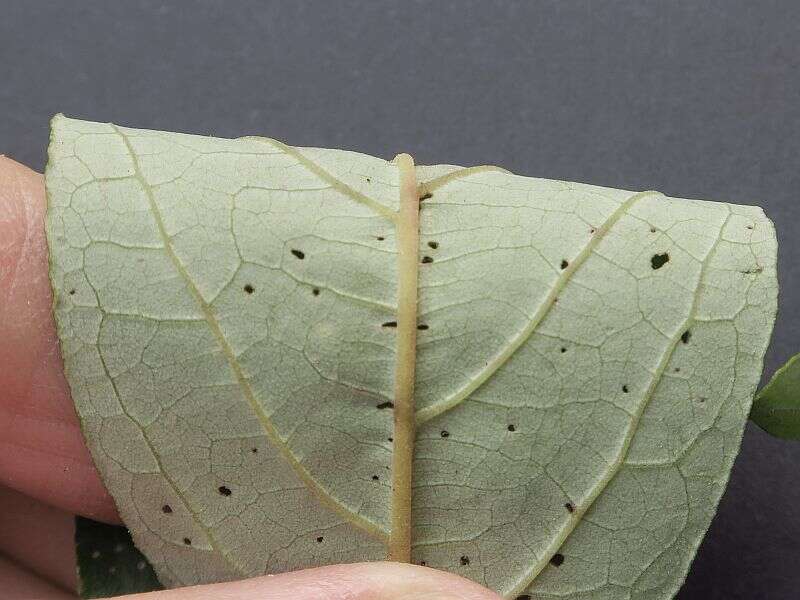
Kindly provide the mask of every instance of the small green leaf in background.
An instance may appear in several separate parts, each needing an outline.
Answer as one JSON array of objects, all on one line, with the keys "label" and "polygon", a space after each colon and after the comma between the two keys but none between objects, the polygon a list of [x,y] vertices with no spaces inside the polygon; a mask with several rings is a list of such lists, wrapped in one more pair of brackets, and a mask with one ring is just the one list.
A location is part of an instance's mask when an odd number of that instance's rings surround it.
[{"label": "small green leaf in background", "polygon": [[772,435],[777,437],[794,440],[800,440],[800,354],[797,354],[776,372],[768,384],[758,393],[751,412],[750,418],[760,427]]},{"label": "small green leaf in background", "polygon": [[75,533],[80,597],[85,599],[110,597],[124,594],[139,593],[163,589],[156,576],[151,565],[135,547],[128,531],[125,527],[105,524],[77,516]]}]

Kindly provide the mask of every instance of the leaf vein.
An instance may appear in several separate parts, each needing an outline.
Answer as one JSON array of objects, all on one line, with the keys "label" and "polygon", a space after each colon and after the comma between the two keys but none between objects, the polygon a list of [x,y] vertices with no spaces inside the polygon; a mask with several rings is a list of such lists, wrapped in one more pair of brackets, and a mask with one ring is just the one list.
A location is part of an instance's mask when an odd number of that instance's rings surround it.
[{"label": "leaf vein", "polygon": [[164,243],[166,252],[197,302],[209,327],[216,338],[224,354],[244,396],[251,408],[258,418],[268,439],[288,463],[310,492],[314,494],[325,506],[368,534],[385,541],[387,537],[386,532],[372,522],[353,512],[332,496],[316,481],[281,439],[277,431],[259,404],[252,389],[227,340],[211,308],[205,301],[200,292],[172,247],[172,243],[166,231],[160,212],[148,185],[142,176],[136,155],[124,133],[117,127],[113,126],[124,142],[133,162],[137,178],[142,186]]}]

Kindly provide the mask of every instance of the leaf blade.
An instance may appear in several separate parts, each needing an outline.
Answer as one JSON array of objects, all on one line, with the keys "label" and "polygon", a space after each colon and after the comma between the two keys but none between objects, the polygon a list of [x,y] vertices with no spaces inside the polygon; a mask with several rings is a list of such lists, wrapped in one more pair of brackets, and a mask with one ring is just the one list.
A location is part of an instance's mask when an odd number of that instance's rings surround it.
[{"label": "leaf blade", "polygon": [[[325,177],[262,141],[222,140],[131,130],[127,154],[115,150],[103,126],[72,121],[58,125],[48,174],[49,221],[57,317],[69,378],[90,446],[126,520],[168,585],[214,580],[348,560],[382,558],[386,548],[360,535],[347,519],[328,510],[274,448],[253,413],[268,415],[276,435],[328,495],[379,528],[388,526],[396,324],[397,234],[389,222],[332,180],[391,208],[398,193],[397,168],[377,159],[333,150],[301,149],[306,160],[319,160]],[[507,594],[522,590],[534,570],[531,597],[582,597],[593,589],[614,598],[652,593],[664,598],[679,584],[715,506],[734,458],[775,312],[775,238],[770,223],[758,209],[652,196],[640,197],[607,233],[602,225],[633,193],[522,177],[487,168],[417,167],[439,184],[421,184],[419,291],[415,400],[424,411],[479,380],[482,368],[510,354],[455,406],[420,424],[416,439],[413,494],[414,560],[465,575]],[[131,186],[134,153],[162,220],[162,231],[141,215],[149,200]],[[219,333],[208,330],[197,296],[213,311]],[[214,534],[216,550],[200,532],[186,533],[196,520]],[[162,484],[167,474],[185,498],[172,498]],[[241,568],[234,573],[216,561],[232,555]],[[177,279],[166,246],[188,273]],[[128,420],[115,414],[113,385]],[[160,502],[176,503],[170,517],[160,514]],[[92,168],[78,178],[74,158]],[[508,352],[527,325],[528,335]],[[96,374],[94,360],[108,364]]]},{"label": "leaf blade", "polygon": [[773,436],[789,440],[800,440],[800,353],[789,359],[783,366],[778,369],[765,387],[757,393],[749,418],[765,431]]},{"label": "leaf blade", "polygon": [[76,554],[78,570],[78,592],[81,598],[90,599],[156,591],[163,589],[150,563],[135,547],[128,531],[124,527],[105,524],[81,517],[76,517],[75,529]]}]

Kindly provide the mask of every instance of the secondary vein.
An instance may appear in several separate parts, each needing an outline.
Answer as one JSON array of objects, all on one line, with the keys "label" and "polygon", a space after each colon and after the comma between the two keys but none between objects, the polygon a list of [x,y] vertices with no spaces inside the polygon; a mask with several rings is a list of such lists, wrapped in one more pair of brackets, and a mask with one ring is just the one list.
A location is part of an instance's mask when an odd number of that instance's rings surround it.
[{"label": "secondary vein", "polygon": [[166,251],[176,270],[185,282],[190,292],[195,299],[208,325],[228,362],[230,367],[245,398],[260,422],[268,439],[290,465],[303,483],[323,504],[357,527],[379,539],[386,540],[386,533],[373,523],[349,509],[328,493],[312,476],[293,454],[280,436],[256,399],[254,392],[248,381],[209,304],[203,299],[202,295],[174,250],[155,199],[149,186],[142,175],[137,157],[126,135],[117,126],[112,125],[125,144],[133,162],[136,177],[144,191]]},{"label": "secondary vein", "polygon": [[434,403],[418,411],[416,419],[418,424],[424,423],[457,406],[490,379],[516,352],[531,336],[550,311],[556,300],[573,275],[587,259],[610,230],[634,204],[642,198],[660,193],[652,191],[645,191],[634,194],[620,205],[595,232],[590,240],[577,256],[560,274],[555,283],[539,306],[529,322],[498,355],[493,358],[479,374],[468,383],[449,397]]},{"label": "secondary vein", "polygon": [[627,429],[619,451],[603,477],[590,490],[586,500],[580,505],[575,507],[573,517],[564,529],[549,544],[543,555],[521,579],[507,596],[514,597],[523,592],[536,578],[582,520],[582,518],[618,473],[624,464],[641,418],[650,402],[675,350],[681,339],[682,334],[691,327],[696,315],[698,303],[708,263],[718,246],[731,215],[730,211],[719,231],[716,239],[703,260],[689,311],[683,322],[678,326],[660,358],[650,383],[637,410],[634,414]]},{"label": "secondary vein", "polygon": [[397,223],[398,214],[383,204],[356,190],[339,179],[322,167],[309,159],[296,149],[275,139],[255,136],[249,136],[241,139],[249,139],[269,144],[294,158],[301,164],[335,189],[359,203],[369,207],[375,212],[392,222]]}]

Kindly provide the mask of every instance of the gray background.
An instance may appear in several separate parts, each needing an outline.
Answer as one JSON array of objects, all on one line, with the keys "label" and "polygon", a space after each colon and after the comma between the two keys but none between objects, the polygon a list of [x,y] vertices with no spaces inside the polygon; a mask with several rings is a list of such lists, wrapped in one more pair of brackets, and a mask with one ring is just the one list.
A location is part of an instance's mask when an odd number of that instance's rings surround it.
[{"label": "gray background", "polygon": [[[42,170],[50,116],[55,113],[134,126],[229,136],[265,134],[293,144],[354,149],[387,158],[402,150],[413,153],[419,163],[499,164],[519,173],[634,189],[657,189],[674,196],[720,199],[763,206],[776,223],[780,244],[781,309],[765,371],[768,376],[800,347],[800,211],[797,194],[800,184],[800,3],[791,0],[687,2],[629,1],[503,2],[329,1],[307,2],[0,2],[0,151]],[[795,599],[800,595],[800,444],[775,441],[750,424],[726,494],[679,599]]]}]

